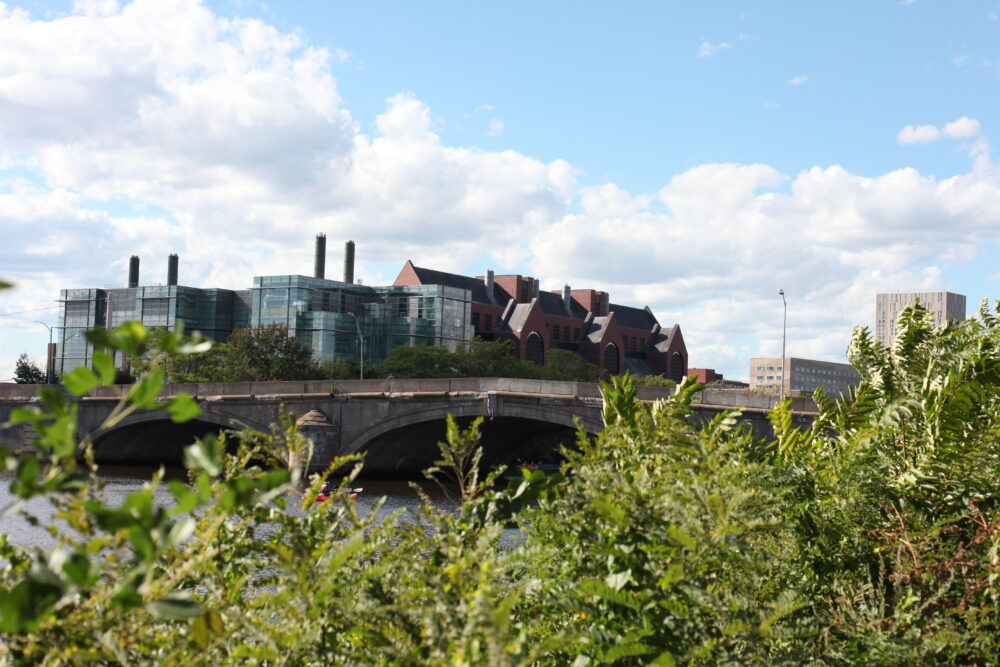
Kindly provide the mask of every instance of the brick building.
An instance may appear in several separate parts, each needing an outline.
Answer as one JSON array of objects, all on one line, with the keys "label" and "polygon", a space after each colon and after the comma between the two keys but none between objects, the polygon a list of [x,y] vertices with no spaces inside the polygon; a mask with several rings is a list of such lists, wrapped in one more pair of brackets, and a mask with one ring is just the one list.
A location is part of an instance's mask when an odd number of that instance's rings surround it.
[{"label": "brick building", "polygon": [[544,364],[548,349],[570,349],[612,375],[628,371],[642,375],[659,374],[680,381],[687,373],[688,355],[679,325],[664,330],[648,307],[642,309],[611,303],[607,292],[590,289],[571,289],[568,285],[560,292],[541,292],[538,279],[520,275],[496,275],[490,270],[485,276],[469,277],[415,266],[411,261],[407,261],[392,286],[443,285],[469,291],[471,304],[471,322],[475,335],[488,340],[512,339],[519,359]]}]

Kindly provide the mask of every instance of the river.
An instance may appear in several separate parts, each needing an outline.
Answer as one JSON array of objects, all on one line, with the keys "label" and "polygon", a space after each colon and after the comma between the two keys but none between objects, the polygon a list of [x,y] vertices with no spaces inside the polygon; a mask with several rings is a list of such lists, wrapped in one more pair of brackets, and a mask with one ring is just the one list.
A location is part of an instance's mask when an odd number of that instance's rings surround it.
[{"label": "river", "polygon": [[[22,546],[36,546],[46,550],[55,546],[57,539],[48,533],[43,526],[51,522],[54,510],[46,498],[32,498],[26,505],[28,512],[38,519],[41,525],[33,525],[22,516],[15,515],[0,517],[0,533],[7,534],[11,543]],[[359,479],[352,483],[352,487],[364,489],[355,500],[363,512],[368,511],[376,500],[384,496],[386,500],[379,514],[386,516],[399,509],[416,507],[419,503],[418,497],[408,481],[376,479]],[[120,505],[130,493],[139,490],[149,481],[155,470],[151,468],[115,466],[100,466],[100,477],[107,483],[104,491],[111,505]],[[445,507],[452,505],[436,485],[423,479],[419,484],[435,503]],[[6,507],[17,500],[9,491],[10,473],[2,473],[0,477],[0,507]],[[173,497],[164,483],[155,490],[155,501],[167,506],[173,503]],[[182,468],[167,469],[167,478],[185,479],[185,473]]]}]

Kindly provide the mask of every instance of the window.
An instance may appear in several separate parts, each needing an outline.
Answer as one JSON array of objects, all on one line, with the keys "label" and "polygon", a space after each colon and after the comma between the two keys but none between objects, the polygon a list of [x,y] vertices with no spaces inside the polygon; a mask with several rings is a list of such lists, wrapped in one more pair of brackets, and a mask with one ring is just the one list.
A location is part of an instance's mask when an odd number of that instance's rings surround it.
[{"label": "window", "polygon": [[484,314],[484,331],[488,332],[492,331],[493,327],[492,322],[492,314]]},{"label": "window", "polygon": [[525,359],[539,366],[543,365],[544,361],[544,345],[541,337],[538,333],[534,331],[530,333],[525,342]]},{"label": "window", "polygon": [[571,341],[570,336],[570,329],[568,326],[564,326],[566,327],[563,327],[563,338],[567,341]]},{"label": "window", "polygon": [[671,359],[670,372],[670,378],[679,384],[684,379],[685,369],[685,363],[682,355],[678,352],[674,352]]},{"label": "window", "polygon": [[574,341],[578,341],[580,337],[580,329],[578,328],[574,328],[573,331],[573,339]]},{"label": "window", "polygon": [[471,321],[474,329],[478,330],[480,327],[480,313],[474,311],[471,316]]},{"label": "window", "polygon": [[607,370],[610,375],[616,375],[620,372],[619,354],[618,347],[613,343],[609,343],[605,348],[603,369]]},{"label": "window", "polygon": [[560,340],[560,327],[557,325],[551,327],[551,331],[552,341],[556,342]]}]

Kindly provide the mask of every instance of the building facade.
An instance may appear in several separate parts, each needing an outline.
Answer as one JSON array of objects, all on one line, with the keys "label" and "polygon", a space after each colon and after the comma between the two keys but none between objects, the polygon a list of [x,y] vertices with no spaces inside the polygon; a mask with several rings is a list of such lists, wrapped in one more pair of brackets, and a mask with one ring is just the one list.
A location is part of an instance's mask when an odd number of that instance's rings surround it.
[{"label": "building facade", "polygon": [[945,292],[913,292],[909,293],[876,294],[875,336],[886,347],[891,347],[896,333],[896,322],[899,314],[904,308],[918,302],[929,310],[933,319],[935,328],[951,320],[960,321],[966,319],[966,297],[960,294]]},{"label": "building facade", "polygon": [[418,267],[408,260],[394,282],[394,286],[410,288],[422,285],[443,285],[468,291],[470,301],[470,320],[473,335],[489,340],[511,340],[520,359],[543,365],[550,350],[561,349],[575,352],[612,376],[628,372],[641,375],[664,375],[679,382],[687,373],[688,357],[680,327],[676,325],[664,330],[648,307],[642,309],[611,303],[607,292],[590,289],[572,289],[566,285],[561,292],[542,291],[536,278],[519,275],[497,275],[488,270],[485,276],[469,277]]},{"label": "building facade", "polygon": [[170,257],[167,285],[139,286],[138,258],[131,258],[128,287],[61,290],[60,297],[60,334],[55,353],[57,374],[91,363],[93,350],[82,334],[89,328],[115,326],[132,319],[151,327],[173,327],[183,321],[186,331],[198,330],[217,341],[225,341],[235,328],[282,323],[322,361],[362,357],[367,365],[379,364],[397,346],[436,345],[453,351],[477,336],[487,340],[511,340],[518,358],[542,365],[552,349],[571,350],[608,373],[661,374],[679,381],[687,374],[688,354],[678,324],[664,330],[648,307],[643,309],[611,303],[606,292],[590,289],[543,292],[536,278],[514,275],[469,277],[418,267],[407,261],[392,285],[373,287],[353,282],[354,243],[346,243],[344,281],[325,278],[325,236],[316,239],[316,258],[313,275],[257,276],[250,290],[201,289],[177,285],[177,256]]},{"label": "building facade", "polygon": [[[177,285],[177,255],[172,255],[168,263],[168,284],[139,286],[139,261],[137,257],[130,258],[129,284],[123,287],[72,289],[60,290],[58,335],[53,356],[53,371],[60,375],[82,365],[91,365],[93,349],[83,334],[93,328],[114,328],[127,321],[138,321],[151,328],[164,327],[172,329],[182,322],[186,331],[197,330],[216,341],[225,341],[233,330],[250,324],[250,290],[204,289]],[[124,368],[128,361],[118,358],[119,367]]]},{"label": "building facade", "polygon": [[769,358],[756,357],[750,359],[749,389],[765,390],[788,395],[792,392],[811,392],[822,387],[828,395],[835,396],[848,393],[849,389],[858,385],[860,381],[860,374],[849,364],[790,357],[786,357],[784,367],[787,372],[787,377],[783,377],[782,358]]}]

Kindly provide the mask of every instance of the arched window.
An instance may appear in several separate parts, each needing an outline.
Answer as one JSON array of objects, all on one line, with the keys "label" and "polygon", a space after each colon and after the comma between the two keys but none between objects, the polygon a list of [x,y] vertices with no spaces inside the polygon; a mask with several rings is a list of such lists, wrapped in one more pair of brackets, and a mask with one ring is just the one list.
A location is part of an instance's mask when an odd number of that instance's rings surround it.
[{"label": "arched window", "polygon": [[678,352],[674,352],[671,359],[670,369],[670,373],[669,377],[676,382],[679,383],[684,379],[684,360],[682,355]]},{"label": "arched window", "polygon": [[541,337],[538,333],[534,331],[530,333],[525,342],[525,359],[539,366],[544,365],[544,345]]},{"label": "arched window", "polygon": [[614,343],[610,343],[605,347],[604,360],[604,369],[607,370],[610,375],[618,375],[620,371],[619,354],[618,348]]}]

